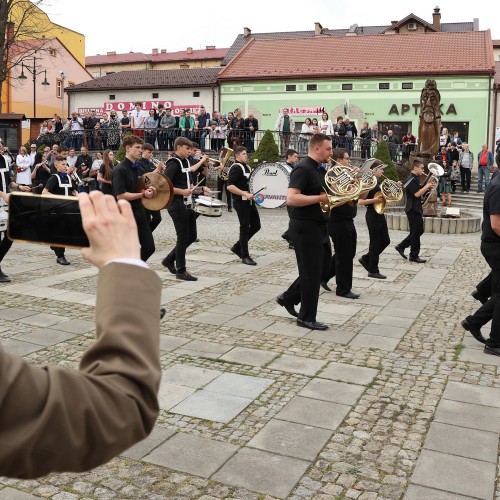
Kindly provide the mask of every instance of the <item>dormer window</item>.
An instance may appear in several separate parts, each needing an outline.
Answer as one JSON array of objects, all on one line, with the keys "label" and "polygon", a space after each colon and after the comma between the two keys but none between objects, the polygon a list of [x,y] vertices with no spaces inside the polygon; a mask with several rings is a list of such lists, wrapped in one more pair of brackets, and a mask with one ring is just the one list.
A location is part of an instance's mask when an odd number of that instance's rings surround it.
[{"label": "dormer window", "polygon": [[413,22],[409,22],[411,23],[408,23],[408,30],[411,31],[416,31],[417,29],[417,23]]}]

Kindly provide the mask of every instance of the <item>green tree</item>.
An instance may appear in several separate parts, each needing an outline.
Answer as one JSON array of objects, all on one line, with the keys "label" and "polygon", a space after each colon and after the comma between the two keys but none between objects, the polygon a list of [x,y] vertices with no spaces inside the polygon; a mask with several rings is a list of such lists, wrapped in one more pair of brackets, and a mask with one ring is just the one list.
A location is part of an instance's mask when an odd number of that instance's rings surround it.
[{"label": "green tree", "polygon": [[373,157],[378,159],[382,161],[383,163],[388,165],[384,170],[384,175],[390,179],[396,181],[400,181],[394,164],[391,159],[389,151],[388,143],[385,141],[381,141],[378,146],[373,156]]},{"label": "green tree", "polygon": [[118,162],[122,162],[125,158],[125,149],[123,145],[124,144],[120,144],[119,148],[116,154],[116,159]]},{"label": "green tree", "polygon": [[276,162],[280,160],[279,153],[279,149],[274,139],[273,133],[269,130],[267,130],[260,141],[259,145],[257,149],[251,157],[251,166],[264,162]]},{"label": "green tree", "polygon": [[44,144],[42,144],[38,147],[37,152],[42,153],[44,152],[46,145]]}]

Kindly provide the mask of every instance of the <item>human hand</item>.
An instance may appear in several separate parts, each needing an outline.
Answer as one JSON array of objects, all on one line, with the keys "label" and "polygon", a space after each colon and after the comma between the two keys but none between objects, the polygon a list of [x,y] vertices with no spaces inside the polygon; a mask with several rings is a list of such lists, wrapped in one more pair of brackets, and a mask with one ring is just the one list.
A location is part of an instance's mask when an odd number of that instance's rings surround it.
[{"label": "human hand", "polygon": [[382,203],[384,201],[384,197],[382,196],[378,196],[374,198],[374,203]]},{"label": "human hand", "polygon": [[31,188],[32,187],[28,186],[21,185],[18,187],[19,191],[28,192],[32,191],[31,190]]},{"label": "human hand", "polygon": [[182,190],[182,195],[185,196],[189,196],[193,193],[193,189],[184,189],[186,190]]},{"label": "human hand", "polygon": [[244,196],[246,199],[250,201],[254,199],[254,195],[251,193],[245,193]]},{"label": "human hand", "polygon": [[123,258],[130,259],[140,259],[140,248],[136,223],[129,202],[120,199],[117,204],[111,195],[104,195],[98,191],[93,191],[89,194],[80,192],[78,196],[80,209],[82,217],[83,227],[90,243],[90,247],[82,248],[82,256],[100,269],[111,260]]},{"label": "human hand", "polygon": [[154,193],[153,189],[149,188],[144,190],[143,191],[143,197],[147,199],[149,199],[153,198],[155,193]]},{"label": "human hand", "polygon": [[211,189],[205,186],[203,186],[203,193],[206,195],[211,195],[212,193]]}]

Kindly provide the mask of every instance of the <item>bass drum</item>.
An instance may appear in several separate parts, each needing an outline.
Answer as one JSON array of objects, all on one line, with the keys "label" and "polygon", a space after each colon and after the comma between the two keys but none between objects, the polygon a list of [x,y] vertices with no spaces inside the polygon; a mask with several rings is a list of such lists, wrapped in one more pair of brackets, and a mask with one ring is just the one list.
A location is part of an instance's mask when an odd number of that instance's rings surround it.
[{"label": "bass drum", "polygon": [[265,185],[265,188],[255,196],[255,202],[263,208],[269,209],[280,208],[286,204],[287,195],[290,178],[291,168],[285,163],[262,163],[252,171],[249,181],[250,192],[255,192],[261,190]]}]

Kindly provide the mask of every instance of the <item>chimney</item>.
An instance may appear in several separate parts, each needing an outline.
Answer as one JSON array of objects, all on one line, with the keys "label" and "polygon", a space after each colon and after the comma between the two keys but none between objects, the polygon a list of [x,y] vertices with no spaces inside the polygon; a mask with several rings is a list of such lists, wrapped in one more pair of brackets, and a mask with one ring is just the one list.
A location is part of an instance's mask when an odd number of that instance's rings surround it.
[{"label": "chimney", "polygon": [[441,18],[440,9],[437,5],[434,9],[433,14],[433,25],[436,30],[441,31],[441,24],[440,20]]},{"label": "chimney", "polygon": [[248,38],[251,34],[251,29],[247,27],[244,27],[244,37]]},{"label": "chimney", "polygon": [[168,52],[167,51],[166,49],[161,49],[161,53],[163,54]]},{"label": "chimney", "polygon": [[398,24],[400,22],[396,20],[392,20],[394,21],[391,21],[391,26],[394,26]]},{"label": "chimney", "polygon": [[354,25],[351,25],[347,33],[346,32],[346,36],[356,36],[358,31],[358,25],[356,24],[352,24]]},{"label": "chimney", "polygon": [[113,52],[107,52],[107,56],[111,56],[116,55],[116,51],[111,51]]},{"label": "chimney", "polygon": [[207,45],[206,48],[206,50],[215,50],[216,46],[215,48],[215,45]]},{"label": "chimney", "polygon": [[193,49],[192,47],[188,47],[187,50],[187,54],[191,54],[193,53]]},{"label": "chimney", "polygon": [[152,55],[156,56],[157,54],[158,56],[158,50],[157,48],[153,48],[152,51]]},{"label": "chimney", "polygon": [[322,33],[322,25],[318,22],[316,22],[315,25],[315,36],[320,36]]}]

